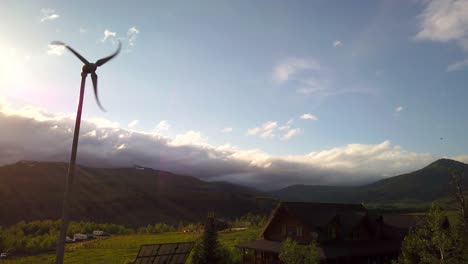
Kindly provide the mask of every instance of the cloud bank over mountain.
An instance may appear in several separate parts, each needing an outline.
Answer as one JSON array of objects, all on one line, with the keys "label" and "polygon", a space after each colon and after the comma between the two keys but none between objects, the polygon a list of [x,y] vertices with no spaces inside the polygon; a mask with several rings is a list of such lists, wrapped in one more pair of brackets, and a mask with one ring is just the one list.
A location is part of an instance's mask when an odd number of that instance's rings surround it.
[{"label": "cloud bank over mountain", "polygon": [[[78,162],[84,165],[102,167],[120,167],[138,165],[198,177],[204,180],[215,181],[221,180],[253,186],[262,189],[272,189],[294,184],[335,185],[349,185],[360,184],[421,168],[437,158],[428,153],[419,153],[407,151],[401,147],[386,141],[375,144],[351,144],[305,154],[286,156],[274,156],[258,149],[242,149],[228,144],[219,146],[210,145],[207,139],[200,132],[190,131],[172,138],[164,137],[156,130],[152,132],[137,132],[121,128],[116,122],[98,118],[92,118],[82,121],[78,155]],[[33,107],[15,108],[10,106],[6,100],[0,100],[0,166],[20,160],[58,161],[67,162],[69,158],[75,114],[51,113],[43,109]]]}]

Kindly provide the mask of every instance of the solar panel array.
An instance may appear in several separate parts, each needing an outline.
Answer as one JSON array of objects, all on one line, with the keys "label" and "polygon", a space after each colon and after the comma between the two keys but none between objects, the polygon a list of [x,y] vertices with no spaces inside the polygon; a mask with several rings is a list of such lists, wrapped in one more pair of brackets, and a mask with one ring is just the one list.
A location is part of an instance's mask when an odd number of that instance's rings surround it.
[{"label": "solar panel array", "polygon": [[184,264],[194,245],[194,242],[182,242],[180,243],[157,244],[147,245],[142,245],[134,263],[137,264]]}]

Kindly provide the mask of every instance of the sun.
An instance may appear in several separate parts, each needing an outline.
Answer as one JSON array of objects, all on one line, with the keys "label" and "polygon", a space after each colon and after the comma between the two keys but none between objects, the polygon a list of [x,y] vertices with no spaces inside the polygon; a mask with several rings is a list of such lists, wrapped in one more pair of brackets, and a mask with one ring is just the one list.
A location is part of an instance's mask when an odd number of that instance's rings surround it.
[{"label": "sun", "polygon": [[0,44],[0,88],[4,88],[5,86],[22,80],[21,76],[22,76],[21,72],[23,71],[27,63],[30,59],[30,56],[22,53],[12,46],[3,44]]}]

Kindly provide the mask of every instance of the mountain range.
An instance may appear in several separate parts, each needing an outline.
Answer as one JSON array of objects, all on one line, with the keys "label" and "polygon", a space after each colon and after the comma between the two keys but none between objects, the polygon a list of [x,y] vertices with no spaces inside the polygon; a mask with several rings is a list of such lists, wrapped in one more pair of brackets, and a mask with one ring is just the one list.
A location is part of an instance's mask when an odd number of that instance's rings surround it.
[{"label": "mountain range", "polygon": [[[141,167],[125,168],[94,168],[78,166],[75,178],[72,205],[72,219],[123,224],[130,226],[141,226],[157,222],[173,223],[202,221],[209,212],[215,212],[219,217],[232,218],[252,212],[268,212],[272,207],[271,201],[279,200],[348,203],[362,203],[366,205],[383,206],[390,204],[427,204],[434,200],[449,197],[453,191],[450,173],[455,172],[467,175],[468,165],[454,160],[441,159],[417,171],[385,179],[366,185],[351,187],[296,185],[269,192],[262,192],[252,188],[224,182],[208,182],[189,176],[178,175],[168,172]],[[25,221],[60,218],[67,163],[21,161],[16,163],[0,167],[0,225],[6,225],[25,220]],[[468,179],[464,178],[465,191],[468,186]]]},{"label": "mountain range", "polygon": [[[168,172],[139,167],[129,168],[93,168],[77,166],[73,190],[72,209],[71,216],[72,220],[87,220],[99,222],[108,222],[133,226],[142,226],[150,223],[163,222],[176,224],[181,221],[188,222],[201,221],[209,212],[214,212],[224,217],[234,217],[246,214],[256,208],[256,197],[261,196],[260,192],[250,188],[223,182],[206,182],[193,177],[173,174]],[[23,220],[56,219],[60,218],[66,174],[68,165],[64,163],[22,161],[17,163],[0,167],[0,224],[11,224]]]},{"label": "mountain range", "polygon": [[[284,200],[323,202],[354,203],[359,203],[379,205],[401,204],[405,205],[426,204],[438,199],[446,199],[452,195],[454,191],[454,186],[452,183],[452,173],[456,173],[460,175],[467,175],[468,171],[468,165],[460,162],[448,159],[440,159],[417,171],[388,178],[370,184],[350,187],[325,186],[303,185],[294,185],[278,190],[273,191],[269,194]],[[468,179],[466,176],[463,181],[466,191],[468,186]]]}]

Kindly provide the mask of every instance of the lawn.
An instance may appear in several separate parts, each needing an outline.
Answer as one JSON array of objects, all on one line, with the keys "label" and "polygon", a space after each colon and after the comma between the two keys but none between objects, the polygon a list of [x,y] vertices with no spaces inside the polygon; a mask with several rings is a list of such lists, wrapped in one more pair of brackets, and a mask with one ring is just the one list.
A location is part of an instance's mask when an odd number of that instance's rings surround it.
[{"label": "lawn", "polygon": [[[119,264],[123,264],[132,263],[136,256],[141,245],[148,244],[167,243],[176,242],[195,241],[201,234],[173,232],[175,233],[164,233],[152,235],[132,235],[116,236],[79,243],[71,244],[67,245],[65,257],[65,263],[70,264],[84,263],[93,264],[102,264],[106,263]],[[233,232],[220,232],[220,242],[227,247],[234,250],[235,245],[242,242],[256,239],[261,231],[258,227],[246,230]],[[11,264],[15,263],[22,264],[50,264],[55,263],[55,257],[54,252],[32,256],[11,259],[4,261],[0,261],[3,264]]]}]

